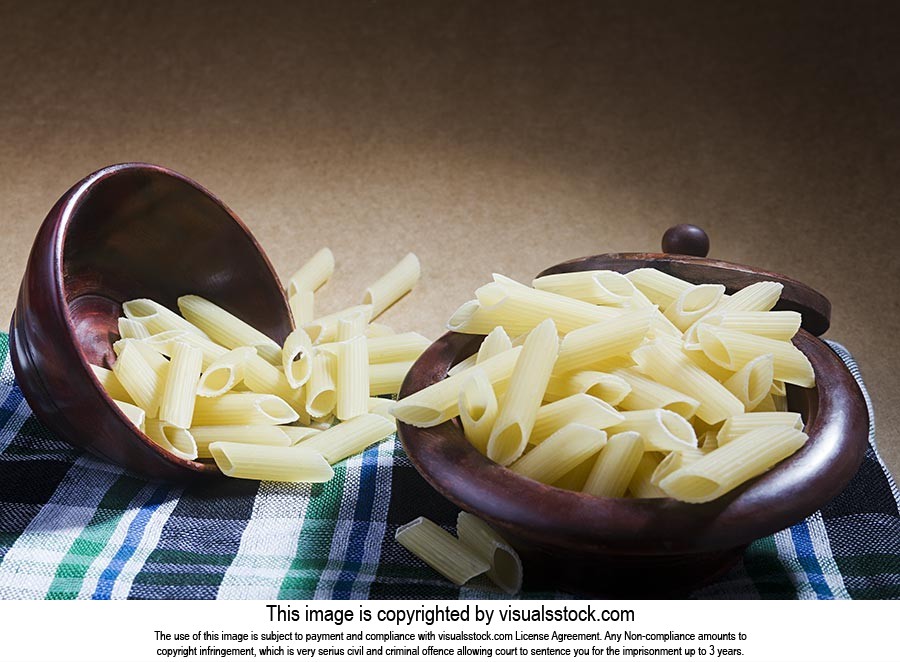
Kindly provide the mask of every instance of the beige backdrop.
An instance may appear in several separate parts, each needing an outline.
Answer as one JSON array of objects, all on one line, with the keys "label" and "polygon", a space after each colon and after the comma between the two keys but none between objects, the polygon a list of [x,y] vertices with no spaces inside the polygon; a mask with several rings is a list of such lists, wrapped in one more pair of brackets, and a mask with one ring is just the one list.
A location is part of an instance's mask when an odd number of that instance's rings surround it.
[{"label": "beige backdrop", "polygon": [[664,2],[608,3],[452,2],[183,3],[0,3],[0,233],[0,317],[8,319],[33,236],[46,211],[71,184],[102,165],[136,159],[167,165],[196,179],[221,196],[254,231],[283,278],[322,244],[334,248],[338,274],[323,292],[323,308],[357,302],[365,283],[410,249],[420,256],[424,269],[422,285],[384,319],[391,324],[437,336],[450,312],[495,270],[522,280],[563,259],[597,252],[657,249],[664,228],[678,222],[697,222],[711,233],[713,256],[787,273],[823,291],[834,303],[831,337],[842,342],[856,355],[875,399],[881,448],[895,471],[900,471],[897,358],[900,347],[900,261],[895,257],[900,207],[900,47],[896,4]]}]

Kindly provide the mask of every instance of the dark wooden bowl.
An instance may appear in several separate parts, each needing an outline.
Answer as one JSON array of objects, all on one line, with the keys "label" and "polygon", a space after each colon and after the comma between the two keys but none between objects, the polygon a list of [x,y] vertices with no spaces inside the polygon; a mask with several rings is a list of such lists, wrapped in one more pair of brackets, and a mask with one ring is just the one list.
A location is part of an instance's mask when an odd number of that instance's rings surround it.
[{"label": "dark wooden bowl", "polygon": [[[680,595],[728,570],[751,541],[783,529],[807,517],[840,492],[858,470],[867,443],[868,416],[864,398],[849,370],[826,344],[804,329],[793,340],[813,364],[817,385],[813,389],[788,388],[789,408],[802,413],[810,439],[801,450],[762,476],[707,504],[688,504],[669,499],[624,499],[600,498],[548,486],[516,474],[488,460],[466,441],[456,420],[425,430],[400,423],[399,436],[415,467],[436,490],[459,507],[486,520],[507,536],[523,558],[527,588],[559,588],[577,593],[643,596]],[[552,267],[541,274],[594,269],[613,269],[624,272],[643,266],[651,266],[693,282],[722,282],[732,290],[756,281],[773,279],[798,285],[785,293],[812,309],[825,297],[791,279],[738,265],[701,258],[658,254],[611,254],[583,258]],[[483,337],[449,333],[437,340],[417,361],[405,379],[401,398],[445,378],[448,368],[476,351]],[[827,328],[829,311],[819,307],[817,315],[804,316],[804,321]],[[794,309],[790,300],[781,300],[785,308]]]},{"label": "dark wooden bowl", "polygon": [[203,187],[171,170],[148,164],[133,163],[110,166],[94,173],[72,187],[49,212],[34,242],[10,326],[11,358],[18,382],[35,415],[61,438],[148,477],[179,480],[220,475],[214,465],[181,460],[159,447],[132,425],[109,398],[89,368],[89,363],[108,367],[114,356],[111,343],[118,338],[117,323],[124,300],[147,297],[176,310],[176,297],[190,292],[209,298],[281,343],[291,329],[290,313],[279,280],[257,242],[236,215]]}]

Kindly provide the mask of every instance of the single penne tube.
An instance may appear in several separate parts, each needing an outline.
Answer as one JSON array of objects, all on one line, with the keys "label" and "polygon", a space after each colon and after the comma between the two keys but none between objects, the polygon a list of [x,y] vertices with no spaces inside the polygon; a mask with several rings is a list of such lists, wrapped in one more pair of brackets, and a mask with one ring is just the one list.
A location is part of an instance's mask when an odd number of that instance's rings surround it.
[{"label": "single penne tube", "polygon": [[349,317],[358,312],[370,320],[372,316],[372,305],[358,305],[346,308],[330,314],[319,317],[311,322],[301,327],[308,335],[315,345],[337,341],[338,324],[340,319]]},{"label": "single penne tube", "polygon": [[574,330],[565,335],[560,344],[559,354],[554,369],[555,374],[563,374],[577,369],[583,370],[592,368],[599,362],[630,353],[642,343],[649,329],[653,309],[638,309],[626,313],[619,317]]},{"label": "single penne tube", "polygon": [[756,429],[774,426],[789,427],[803,431],[803,424],[801,414],[794,412],[750,412],[727,419],[717,433],[717,445],[722,446]]},{"label": "single penne tube", "polygon": [[368,360],[369,364],[377,364],[416,360],[428,347],[431,343],[427,338],[415,332],[410,332],[375,338],[369,338],[367,344]]},{"label": "single penne tube", "polygon": [[286,447],[292,445],[291,437],[283,431],[287,426],[281,427],[269,425],[214,425],[210,426],[194,426],[188,429],[196,442],[198,458],[212,458],[209,448],[210,444],[218,441],[257,445],[278,446]]},{"label": "single penne tube", "polygon": [[499,409],[497,400],[493,387],[484,372],[476,369],[462,385],[459,395],[459,405],[460,419],[465,435],[469,442],[483,454],[486,453],[488,441]]},{"label": "single penne tube", "polygon": [[399,394],[403,381],[415,361],[410,360],[369,365],[368,370],[369,396],[394,395]]},{"label": "single penne tube", "polygon": [[369,338],[381,338],[397,334],[390,326],[380,323],[374,322],[370,322],[366,328],[366,336]]},{"label": "single penne tube", "polygon": [[162,305],[150,299],[136,299],[122,303],[123,311],[126,317],[142,324],[151,335],[171,330],[182,330],[194,333],[202,337],[206,337],[206,333],[186,319]]},{"label": "single penne tube", "polygon": [[682,345],[682,352],[689,360],[719,382],[726,382],[734,373],[734,372],[714,362],[700,349],[698,344],[698,349],[694,350],[690,349]]},{"label": "single penne tube", "polygon": [[244,366],[244,385],[252,392],[263,394],[273,394],[283,399],[293,407],[300,408],[305,401],[302,389],[292,388],[283,372],[256,354],[247,354]]},{"label": "single penne tube", "polygon": [[659,463],[651,476],[651,484],[658,487],[661,480],[685,466],[698,460],[704,453],[698,449],[694,451],[677,451],[668,453]]},{"label": "single penne tube", "polygon": [[345,316],[338,319],[338,323],[336,337],[336,342],[341,342],[359,336],[364,336],[366,328],[368,324],[367,314],[362,311],[358,310],[350,313]]},{"label": "single penne tube", "polygon": [[261,357],[274,365],[281,366],[281,349],[275,341],[223,308],[197,295],[186,295],[178,298],[178,306],[185,318],[203,330],[212,340],[229,349],[245,346],[255,347]]},{"label": "single penne tube", "polygon": [[660,451],[665,452],[689,449],[696,449],[698,441],[694,429],[688,421],[674,412],[664,409],[652,409],[650,410],[626,411],[622,412],[623,420],[607,429],[610,434],[631,431],[638,432],[644,441],[646,451]]},{"label": "single penne tube", "polygon": [[162,448],[182,459],[191,460],[197,459],[198,455],[196,442],[189,431],[153,418],[145,420],[145,433],[152,441]]},{"label": "single penne tube", "polygon": [[228,349],[214,342],[205,336],[202,336],[182,330],[171,330],[155,334],[142,341],[161,354],[171,357],[173,347],[175,343],[183,343],[200,350],[202,355],[202,364],[204,369],[227,353]]},{"label": "single penne tube", "polygon": [[305,408],[308,414],[315,418],[320,418],[333,412],[336,405],[336,359],[332,354],[325,352],[317,352],[313,357],[310,377],[305,388]]},{"label": "single penne tube", "polygon": [[570,423],[577,423],[597,429],[605,429],[624,420],[624,416],[604,401],[581,392],[544,405],[539,408],[528,443],[535,445],[541,443],[559,429]]},{"label": "single penne tube", "polygon": [[743,311],[747,312],[758,311],[769,311],[777,304],[783,289],[783,284],[767,281],[762,281],[750,285],[739,290],[723,301],[716,312]]},{"label": "single penne tube", "polygon": [[704,324],[729,330],[739,331],[777,340],[789,341],[797,334],[802,322],[802,317],[800,313],[795,311],[722,311],[721,309],[706,316],[703,320]]},{"label": "single penne tube", "polygon": [[447,372],[447,376],[452,376],[477,365],[477,353],[469,356],[452,366]]},{"label": "single penne tube", "polygon": [[475,356],[475,364],[482,362],[505,351],[512,348],[512,342],[508,335],[502,326],[497,326],[488,334],[482,342]]},{"label": "single penne tube", "polygon": [[291,425],[285,425],[281,426],[277,426],[277,429],[283,432],[290,440],[290,445],[296,445],[301,442],[310,438],[315,435],[321,433],[322,429],[312,427]]},{"label": "single penne tube", "polygon": [[300,416],[288,403],[276,395],[253,393],[227,393],[217,398],[197,398],[195,406],[193,421],[193,426],[220,425],[280,425],[296,421]]},{"label": "single penne tube", "polygon": [[301,291],[307,291],[314,292],[324,285],[333,274],[335,263],[333,252],[326,247],[319,250],[288,279],[287,294],[289,299]]},{"label": "single penne tube", "polygon": [[700,404],[698,400],[667,386],[656,382],[632,368],[622,368],[612,370],[612,374],[625,380],[631,388],[628,394],[622,399],[618,405],[621,409],[629,410],[658,409],[667,409],[687,419],[693,417]]},{"label": "single penne tube", "polygon": [[491,568],[487,560],[465,545],[452,535],[427,518],[420,517],[396,529],[395,538],[397,542],[444,577],[455,584],[462,585],[476,576],[485,573]]},{"label": "single penne tube", "polygon": [[657,305],[664,309],[679,297],[685,291],[691,288],[693,284],[653,268],[641,268],[625,274],[626,278],[652,303]]},{"label": "single penne tube", "polygon": [[552,484],[600,451],[606,442],[606,432],[575,423],[571,423],[561,428],[542,443],[523,455],[508,467],[511,471],[546,484]]},{"label": "single penne tube", "polygon": [[726,388],[742,401],[747,411],[751,411],[768,395],[773,382],[774,368],[774,361],[772,355],[766,354],[752,359],[723,383]]},{"label": "single penne tube", "polygon": [[148,329],[143,323],[126,317],[120,317],[118,320],[118,329],[120,338],[125,339],[131,338],[136,339],[143,339],[147,338],[151,335]]},{"label": "single penne tube", "polygon": [[421,271],[418,258],[413,253],[409,253],[386,273],[368,287],[365,292],[362,303],[373,307],[371,318],[376,318],[406,294],[413,289],[419,279]]},{"label": "single penne tube", "polygon": [[369,396],[368,401],[368,412],[371,413],[383,416],[395,422],[395,417],[389,412],[395,403],[393,399]]},{"label": "single penne tube", "polygon": [[111,399],[134,404],[132,397],[125,388],[121,384],[113,371],[96,365],[89,365],[92,371],[102,387]]},{"label": "single penne tube", "polygon": [[294,323],[295,328],[302,328],[302,326],[311,323],[315,318],[315,296],[313,291],[309,290],[299,290],[289,298],[289,305]]},{"label": "single penne tube", "polygon": [[779,427],[775,426],[756,429],[701,457],[667,476],[659,482],[659,487],[672,498],[691,503],[702,503],[714,500],[745,482],[763,473],[798,450],[807,441],[807,435],[791,427]]},{"label": "single penne tube", "polygon": [[582,371],[559,376],[553,376],[548,383],[544,398],[548,403],[579,393],[587,394],[596,397],[613,406],[618,405],[630,392],[631,388],[625,380],[613,374],[596,371]]},{"label": "single penne tube", "polygon": [[479,364],[427,387],[396,402],[391,413],[400,421],[418,427],[434,427],[459,415],[458,404],[458,396],[463,384],[471,375],[474,370],[483,370],[496,389],[511,377],[522,348],[514,347]]},{"label": "single penne tube", "polygon": [[143,432],[145,429],[146,414],[144,410],[137,406],[129,402],[113,399],[113,401],[119,409],[134,426]]},{"label": "single penne tube", "polygon": [[632,431],[616,433],[609,437],[606,444],[600,452],[581,491],[594,496],[616,498],[623,497],[631,481],[643,455],[645,446],[640,433]]},{"label": "single penne tube", "polygon": [[627,494],[634,498],[665,498],[667,495],[657,486],[652,483],[651,479],[654,472],[664,456],[659,453],[653,452],[645,452],[642,455],[628,485]]},{"label": "single penne tube", "polygon": [[396,426],[395,422],[377,414],[365,413],[337,424],[299,443],[297,448],[308,448],[321,453],[330,464],[334,464],[346,458],[357,454],[396,431]]},{"label": "single penne tube", "polygon": [[[559,343],[556,327],[552,320],[548,319],[538,325],[526,340],[512,374],[508,389],[499,407],[498,413],[487,444],[487,457],[506,467],[519,458],[527,444],[554,364],[557,358]],[[487,365],[487,360],[480,365]]]},{"label": "single penne tube", "polygon": [[681,351],[657,339],[653,343],[637,348],[631,355],[638,365],[639,370],[653,380],[680,391],[700,402],[695,414],[707,423],[716,423],[736,414],[744,413],[744,404],[711,376],[695,364]]},{"label": "single penne tube", "polygon": [[297,447],[264,446],[244,443],[217,441],[209,445],[209,451],[218,468],[227,476],[254,480],[315,483],[329,482],[334,477],[334,471],[321,454],[314,451]]},{"label": "single penne tube", "polygon": [[301,327],[291,332],[285,340],[282,352],[283,370],[288,383],[291,388],[300,388],[309,380],[312,369],[312,360],[315,352],[313,344],[309,336]]},{"label": "single penne tube", "polygon": [[457,520],[457,536],[461,543],[489,563],[488,576],[501,590],[511,595],[518,593],[521,588],[523,571],[521,561],[515,550],[493,528],[476,516],[460,511]]},{"label": "single penne tube", "polygon": [[531,285],[536,289],[550,292],[598,305],[617,306],[625,306],[634,295],[635,287],[625,276],[616,272],[605,270],[588,271],[554,274],[541,277],[534,280]]},{"label": "single penne tube", "polygon": [[774,412],[779,411],[776,407],[773,394],[770,393],[762,399],[752,411],[752,413],[765,412]]},{"label": "single penne tube", "polygon": [[716,364],[731,370],[738,371],[755,358],[768,354],[772,355],[774,379],[804,387],[811,387],[815,385],[815,377],[813,368],[806,356],[790,342],[770,339],[741,332],[701,325],[698,330],[698,336],[703,353]]},{"label": "single penne tube", "polygon": [[218,397],[230,391],[243,381],[245,368],[250,356],[256,355],[257,350],[253,347],[241,347],[236,349],[228,351],[205,368],[200,378],[197,389],[197,395],[201,397]]},{"label": "single penne tube", "polygon": [[169,363],[165,358],[148,348],[142,348],[141,341],[129,339],[123,341],[122,350],[113,366],[113,371],[116,378],[135,404],[145,411],[147,417],[156,418],[163,392]]},{"label": "single penne tube", "polygon": [[196,396],[201,373],[202,361],[202,353],[197,349],[183,343],[175,343],[164,386],[159,411],[159,418],[164,422],[180,428],[190,428]]},{"label": "single penne tube", "polygon": [[365,335],[357,335],[346,340],[339,342],[339,350],[337,355],[336,406],[335,410],[337,417],[341,420],[347,420],[368,412],[369,385],[366,339]]},{"label": "single penne tube", "polygon": [[684,291],[670,304],[665,309],[664,314],[679,330],[685,331],[693,324],[716,308],[720,303],[725,292],[725,286],[718,284],[701,284],[692,286]]}]

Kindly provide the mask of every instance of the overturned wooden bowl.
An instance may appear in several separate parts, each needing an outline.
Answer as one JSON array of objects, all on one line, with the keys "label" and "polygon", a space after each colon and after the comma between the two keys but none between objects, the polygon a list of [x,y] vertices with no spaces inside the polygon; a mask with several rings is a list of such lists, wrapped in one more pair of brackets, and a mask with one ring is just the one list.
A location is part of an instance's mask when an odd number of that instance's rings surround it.
[{"label": "overturned wooden bowl", "polygon": [[156,445],[124,416],[96,380],[88,364],[110,367],[114,355],[111,344],[118,338],[117,321],[122,314],[121,304],[129,299],[150,298],[174,310],[178,296],[191,293],[211,299],[281,343],[291,329],[290,315],[281,285],[263,251],[238,217],[213,195],[192,180],[165,168],[139,162],[109,166],[86,177],[64,194],[45,218],[33,245],[10,326],[11,360],[22,392],[38,418],[58,436],[101,457],[148,477],[180,480],[220,475],[215,465],[180,459]]},{"label": "overturned wooden bowl", "polygon": [[[561,589],[579,594],[647,596],[680,595],[715,578],[735,563],[750,542],[803,520],[839,493],[858,470],[867,444],[868,416],[864,398],[854,378],[835,353],[813,334],[827,330],[830,310],[827,300],[809,287],[781,275],[697,256],[665,254],[608,254],[583,258],[551,267],[540,275],[606,268],[624,273],[640,267],[653,267],[692,282],[720,282],[731,292],[757,281],[774,280],[786,285],[779,307],[803,312],[804,326],[793,342],[809,359],[815,371],[816,388],[788,388],[789,408],[802,414],[809,440],[799,451],[764,474],[709,504],[688,504],[669,499],[632,499],[602,498],[548,486],[516,474],[484,457],[465,439],[457,420],[424,429],[400,423],[399,436],[414,466],[436,490],[459,507],[484,519],[509,539],[523,558],[526,588]],[[406,378],[400,396],[409,395],[444,378],[449,368],[476,351],[483,337],[449,333],[437,340],[416,362]],[[696,252],[706,255],[701,241]],[[686,239],[687,250],[697,245]]]}]

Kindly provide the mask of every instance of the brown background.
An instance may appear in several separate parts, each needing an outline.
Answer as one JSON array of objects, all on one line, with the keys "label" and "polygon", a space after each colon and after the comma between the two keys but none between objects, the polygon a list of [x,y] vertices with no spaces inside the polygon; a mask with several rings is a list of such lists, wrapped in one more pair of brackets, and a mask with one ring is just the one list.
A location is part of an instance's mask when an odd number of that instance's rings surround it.
[{"label": "brown background", "polygon": [[712,256],[787,273],[827,293],[835,306],[831,336],[855,353],[876,402],[881,448],[895,472],[900,471],[898,351],[900,347],[900,261],[896,256],[900,210],[900,18],[896,3],[709,2],[535,3],[381,1],[360,3],[0,3],[0,256],[0,317],[8,318],[35,229],[56,198],[81,177],[108,163],[139,159],[164,164],[193,177],[221,196],[255,232],[283,279],[321,244],[333,247],[339,264],[336,277],[323,292],[320,311],[357,301],[366,283],[410,249],[420,256],[424,269],[422,285],[383,320],[436,337],[450,312],[495,270],[522,280],[563,259],[596,252],[656,249],[664,228],[677,222],[696,222],[712,236]]}]

